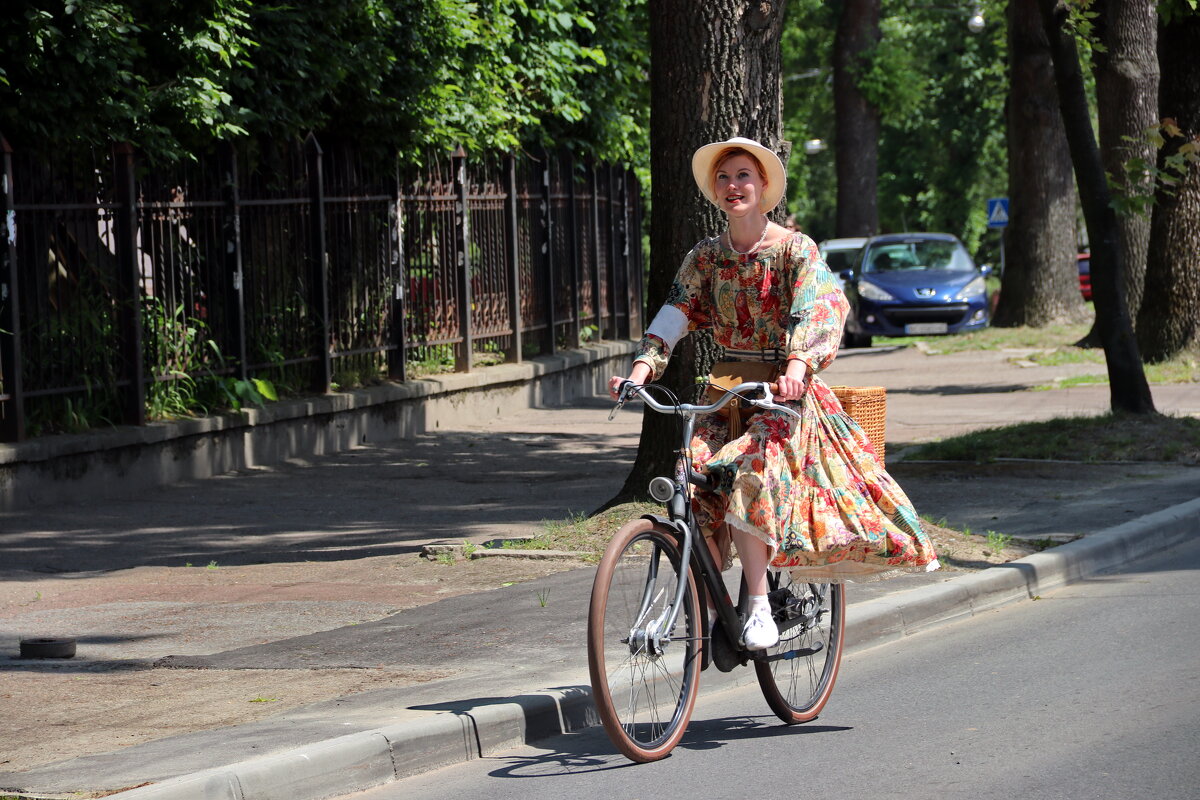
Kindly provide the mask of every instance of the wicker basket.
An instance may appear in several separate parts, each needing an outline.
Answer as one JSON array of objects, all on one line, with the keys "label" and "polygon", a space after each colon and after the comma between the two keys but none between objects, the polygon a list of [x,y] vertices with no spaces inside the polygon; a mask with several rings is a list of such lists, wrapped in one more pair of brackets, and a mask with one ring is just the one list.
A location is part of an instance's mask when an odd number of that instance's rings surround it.
[{"label": "wicker basket", "polygon": [[864,429],[875,450],[881,465],[885,462],[886,390],[882,387],[864,387],[832,386],[831,389],[838,398],[845,412]]}]

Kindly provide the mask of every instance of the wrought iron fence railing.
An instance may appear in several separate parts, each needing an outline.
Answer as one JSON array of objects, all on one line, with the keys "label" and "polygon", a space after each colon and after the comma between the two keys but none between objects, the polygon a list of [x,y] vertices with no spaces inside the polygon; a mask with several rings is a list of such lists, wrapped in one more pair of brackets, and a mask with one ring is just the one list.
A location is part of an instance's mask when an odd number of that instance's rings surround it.
[{"label": "wrought iron fence railing", "polygon": [[324,151],[312,136],[303,142],[223,149],[162,170],[145,164],[129,146],[52,153],[14,152],[0,136],[3,165],[0,217],[0,442],[107,423],[130,424],[237,402],[243,387],[266,380],[298,392],[318,392],[385,379],[402,381],[432,371],[467,371],[482,364],[513,362],[597,338],[628,338],[640,335],[642,298],[641,195],[632,172],[559,154],[513,155],[471,160],[463,152],[430,158],[418,169],[398,169],[393,161],[341,147]]}]

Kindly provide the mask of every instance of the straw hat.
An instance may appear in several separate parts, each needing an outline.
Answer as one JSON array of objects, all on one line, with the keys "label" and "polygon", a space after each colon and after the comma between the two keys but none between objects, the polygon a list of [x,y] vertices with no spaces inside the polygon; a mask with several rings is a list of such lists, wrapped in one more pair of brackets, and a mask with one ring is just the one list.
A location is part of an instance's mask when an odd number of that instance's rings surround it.
[{"label": "straw hat", "polygon": [[786,172],[782,162],[776,153],[757,142],[743,137],[734,137],[725,141],[710,143],[699,148],[694,154],[692,160],[692,168],[695,181],[706,198],[719,208],[721,207],[714,191],[713,171],[715,166],[714,161],[723,150],[735,147],[743,149],[755,155],[762,164],[765,171],[766,184],[760,199],[760,211],[769,212],[778,204],[784,193],[786,186]]}]

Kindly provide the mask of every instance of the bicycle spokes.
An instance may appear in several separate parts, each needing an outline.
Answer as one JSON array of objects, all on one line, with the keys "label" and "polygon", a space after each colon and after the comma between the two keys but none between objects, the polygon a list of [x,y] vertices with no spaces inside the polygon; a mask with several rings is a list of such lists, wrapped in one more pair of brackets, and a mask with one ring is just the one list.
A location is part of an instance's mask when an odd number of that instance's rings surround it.
[{"label": "bicycle spokes", "polygon": [[[622,528],[613,539],[596,573],[589,624],[589,664],[598,712],[611,738],[620,750],[635,761],[655,760],[667,754],[682,734],[695,699],[699,673],[697,657],[704,647],[699,635],[699,607],[695,587],[686,565],[682,565],[673,532],[648,520],[638,520]],[[687,581],[680,609],[674,609],[681,573]]]}]

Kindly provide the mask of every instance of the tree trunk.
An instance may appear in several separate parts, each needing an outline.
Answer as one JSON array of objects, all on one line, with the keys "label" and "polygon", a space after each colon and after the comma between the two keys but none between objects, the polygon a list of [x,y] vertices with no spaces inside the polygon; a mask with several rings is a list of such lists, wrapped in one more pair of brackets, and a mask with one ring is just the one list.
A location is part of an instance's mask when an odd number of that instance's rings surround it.
[{"label": "tree trunk", "polygon": [[1040,0],[1045,28],[1052,56],[1061,109],[1092,249],[1091,272],[1096,318],[1108,368],[1111,406],[1114,411],[1153,413],[1154,407],[1140,358],[1126,301],[1120,235],[1098,146],[1093,134],[1082,70],[1073,34],[1064,27],[1067,12],[1060,0]]},{"label": "tree trunk", "polygon": [[[687,0],[649,0],[651,56],[651,253],[647,297],[649,318],[658,311],[686,253],[701,239],[716,234],[725,228],[724,216],[701,195],[691,173],[691,153],[704,144],[737,136],[749,137],[780,153],[786,164],[788,148],[782,142],[781,38],[785,1],[745,3],[726,0],[698,3]],[[644,415],[639,454],[621,492],[606,505],[646,496],[648,481],[656,475],[674,475],[674,453],[679,444],[679,421],[674,417],[648,412]],[[678,344],[662,382],[683,399],[696,397],[695,377],[706,374],[722,350],[709,335],[690,334]]]},{"label": "tree trunk", "polygon": [[[1110,178],[1112,191],[1128,196],[1145,195],[1154,190],[1148,172],[1139,180],[1136,176],[1131,180],[1126,164],[1136,158],[1149,165],[1155,160],[1155,147],[1145,132],[1159,121],[1157,108],[1159,67],[1156,49],[1157,29],[1156,0],[1097,0],[1092,9],[1098,13],[1095,21],[1098,37],[1104,48],[1094,51],[1093,71],[1095,76],[1100,149],[1104,167]],[[1121,248],[1125,269],[1124,282],[1130,317],[1137,320],[1143,292],[1151,219],[1148,208],[1144,214],[1134,211],[1118,214],[1117,221],[1121,234]],[[1098,325],[1083,341],[1090,346],[1100,346]]]},{"label": "tree trunk", "polygon": [[1007,112],[1009,163],[1009,224],[1005,232],[1006,261],[999,302],[992,324],[999,327],[1044,326],[1057,321],[1085,320],[1087,311],[1079,290],[1076,257],[1076,205],[1070,156],[1059,105],[1049,47],[1036,0],[1012,0],[1009,4],[1009,51],[1011,86]]},{"label": "tree trunk", "polygon": [[833,59],[834,74],[835,144],[835,160],[837,183],[836,237],[870,236],[879,232],[877,196],[878,184],[878,146],[880,131],[880,115],[878,109],[869,103],[857,86],[856,72],[861,54],[876,45],[881,40],[880,19],[881,0],[844,0],[835,36]]},{"label": "tree trunk", "polygon": [[[1147,361],[1154,363],[1168,359],[1185,350],[1200,349],[1200,162],[1186,161],[1182,178],[1174,187],[1159,187],[1153,212],[1144,296],[1138,321],[1138,340]],[[1185,144],[1200,142],[1200,47],[1200,14],[1194,12],[1189,16],[1175,19],[1159,28],[1158,48],[1161,71],[1159,103],[1161,118],[1173,120],[1181,133],[1177,136],[1168,135],[1159,155],[1159,168],[1165,168],[1168,158],[1178,155]]]}]

